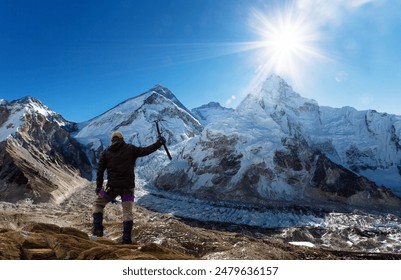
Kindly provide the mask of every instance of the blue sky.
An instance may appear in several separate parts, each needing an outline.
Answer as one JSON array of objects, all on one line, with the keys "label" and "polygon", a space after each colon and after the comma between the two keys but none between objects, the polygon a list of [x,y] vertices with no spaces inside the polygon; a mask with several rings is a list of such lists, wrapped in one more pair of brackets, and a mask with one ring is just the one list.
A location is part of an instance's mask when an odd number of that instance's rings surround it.
[{"label": "blue sky", "polygon": [[224,106],[235,107],[256,84],[272,73],[279,73],[300,95],[315,99],[321,105],[340,107],[348,105],[360,109],[371,109],[401,115],[401,0],[340,0],[334,1],[312,0],[286,1],[252,0],[116,0],[112,1],[44,0],[0,0],[0,97],[9,101],[29,95],[35,97],[70,121],[83,121],[96,116],[126,99],[147,91],[157,83],[167,87],[190,109],[212,101],[220,102]]}]

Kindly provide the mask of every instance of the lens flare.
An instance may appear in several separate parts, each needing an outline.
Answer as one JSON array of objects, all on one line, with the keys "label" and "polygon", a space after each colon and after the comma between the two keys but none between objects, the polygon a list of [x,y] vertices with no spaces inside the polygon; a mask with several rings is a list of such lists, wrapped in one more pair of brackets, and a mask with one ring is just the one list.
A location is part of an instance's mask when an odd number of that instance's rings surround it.
[{"label": "lens flare", "polygon": [[333,61],[324,54],[318,46],[322,41],[323,37],[319,29],[318,20],[312,20],[305,10],[293,5],[283,7],[271,7],[267,10],[249,8],[249,19],[250,35],[256,36],[255,40],[235,42],[186,43],[156,44],[141,45],[142,47],[153,48],[163,48],[165,58],[159,66],[168,66],[191,63],[242,53],[249,52],[249,63],[256,71],[253,78],[247,87],[242,90],[246,94],[258,87],[270,74],[276,74],[281,76],[294,86],[301,89],[306,81],[311,66],[320,60]]},{"label": "lens flare", "polygon": [[272,12],[264,14],[259,10],[252,10],[251,15],[251,29],[262,39],[253,43],[254,45],[253,49],[258,49],[257,58],[259,65],[259,70],[253,84],[260,82],[260,80],[265,79],[268,74],[274,73],[283,76],[294,84],[300,84],[307,67],[316,60],[321,59],[328,59],[317,46],[322,39],[321,35],[318,31],[318,26],[314,25],[313,22],[300,12],[292,8],[287,8],[282,10],[276,10]]}]

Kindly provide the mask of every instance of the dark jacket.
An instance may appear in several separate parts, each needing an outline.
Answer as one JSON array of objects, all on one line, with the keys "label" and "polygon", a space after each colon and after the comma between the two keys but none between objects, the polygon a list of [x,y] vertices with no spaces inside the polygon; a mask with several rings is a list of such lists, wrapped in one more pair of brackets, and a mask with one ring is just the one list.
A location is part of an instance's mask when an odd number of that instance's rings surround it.
[{"label": "dark jacket", "polygon": [[145,147],[138,147],[124,142],[124,140],[116,140],[104,151],[100,158],[97,169],[97,177],[96,181],[98,190],[102,187],[104,178],[104,171],[107,170],[108,180],[107,187],[112,188],[122,188],[127,189],[134,188],[135,178],[134,168],[136,159],[150,154],[154,152],[161,147],[162,144],[158,140],[155,144]]}]

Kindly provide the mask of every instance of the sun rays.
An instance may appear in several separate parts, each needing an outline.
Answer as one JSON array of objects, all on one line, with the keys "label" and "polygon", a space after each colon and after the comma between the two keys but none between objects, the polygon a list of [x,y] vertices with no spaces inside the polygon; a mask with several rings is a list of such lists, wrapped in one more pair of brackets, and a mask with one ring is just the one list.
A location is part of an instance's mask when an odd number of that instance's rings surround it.
[{"label": "sun rays", "polygon": [[260,40],[253,42],[254,46],[253,49],[257,49],[256,62],[259,64],[257,74],[251,86],[257,84],[269,74],[274,73],[283,76],[295,84],[301,84],[307,69],[310,65],[319,60],[327,58],[319,48],[318,45],[322,38],[317,26],[304,15],[290,7],[285,9],[278,9],[268,13],[264,13],[260,10],[252,10],[250,18],[250,26],[253,32],[260,37]]},{"label": "sun rays", "polygon": [[295,6],[288,6],[282,7],[271,7],[263,9],[249,8],[248,19],[248,28],[249,32],[246,37],[255,39],[250,41],[224,42],[192,43],[146,44],[146,48],[163,48],[164,55],[161,65],[166,67],[183,64],[200,62],[226,56],[230,56],[241,53],[246,53],[248,57],[248,65],[244,65],[247,70],[254,69],[254,77],[243,91],[244,95],[249,93],[271,74],[278,74],[298,88],[306,81],[309,67],[322,60],[329,60],[318,45],[324,40],[317,23],[306,14],[304,10],[299,9]]}]

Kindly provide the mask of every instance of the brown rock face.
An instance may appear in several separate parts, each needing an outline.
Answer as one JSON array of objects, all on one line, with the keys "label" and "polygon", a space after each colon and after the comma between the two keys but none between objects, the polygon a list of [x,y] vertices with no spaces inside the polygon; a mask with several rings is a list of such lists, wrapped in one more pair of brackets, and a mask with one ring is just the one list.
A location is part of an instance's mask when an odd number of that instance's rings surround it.
[{"label": "brown rock face", "polygon": [[[48,117],[36,112],[28,111],[19,118],[21,125],[6,139],[0,143],[0,200],[13,202],[25,199],[31,199],[37,202],[51,201],[60,201],[77,187],[83,186],[88,183],[83,177],[89,178],[91,171],[90,164],[77,142],[71,137],[67,131],[60,127],[57,121],[53,121]],[[11,107],[1,107],[0,116],[0,122],[7,122],[11,113],[22,112],[23,104],[16,103]]]}]

